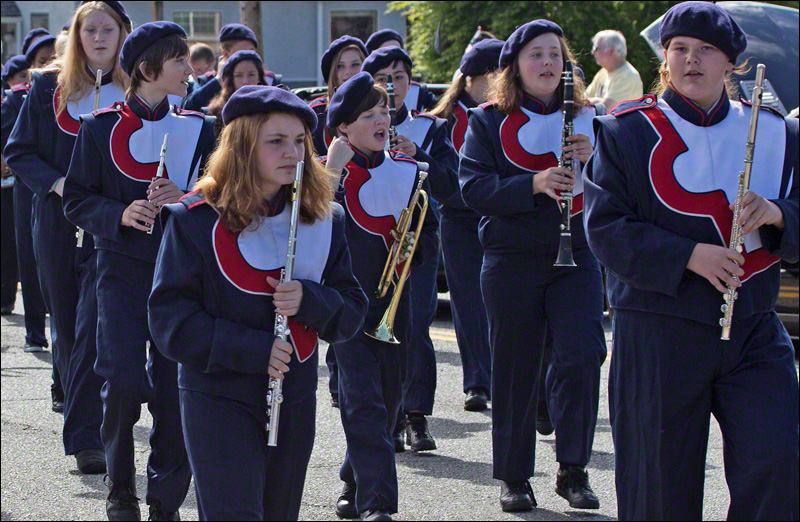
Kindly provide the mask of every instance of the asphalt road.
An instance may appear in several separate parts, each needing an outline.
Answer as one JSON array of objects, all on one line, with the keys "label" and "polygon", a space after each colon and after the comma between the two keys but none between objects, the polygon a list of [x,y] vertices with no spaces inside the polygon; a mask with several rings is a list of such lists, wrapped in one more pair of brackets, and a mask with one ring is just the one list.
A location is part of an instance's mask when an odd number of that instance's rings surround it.
[{"label": "asphalt road", "polygon": [[[607,389],[608,361],[603,365],[599,416],[592,459],[588,467],[591,483],[601,502],[601,510],[591,512],[575,510],[553,492],[556,473],[554,435],[539,438],[536,457],[537,471],[532,483],[539,507],[530,513],[504,514],[499,507],[499,482],[492,479],[491,438],[491,411],[474,413],[464,412],[461,365],[448,303],[444,295],[432,331],[438,363],[438,383],[434,413],[429,422],[439,450],[425,454],[403,453],[397,456],[400,497],[398,520],[608,520],[616,518],[613,447],[608,412]],[[80,475],[73,457],[64,457],[61,436],[62,416],[51,411],[49,390],[52,353],[28,354],[23,352],[24,332],[21,298],[17,299],[16,314],[2,317],[2,520],[105,520],[104,501],[108,493],[100,475]],[[338,410],[330,407],[324,358],[327,346],[321,346],[316,443],[308,471],[300,516],[300,520],[337,520],[333,509],[342,486],[337,473],[346,448]],[[722,441],[717,423],[712,418],[706,471],[704,519],[725,519],[729,499],[722,462]],[[145,468],[149,449],[147,440],[152,421],[145,407],[141,419],[135,430],[138,492],[143,499],[146,486]],[[182,520],[198,520],[193,488],[181,509]],[[142,514],[148,513],[142,500]]]}]

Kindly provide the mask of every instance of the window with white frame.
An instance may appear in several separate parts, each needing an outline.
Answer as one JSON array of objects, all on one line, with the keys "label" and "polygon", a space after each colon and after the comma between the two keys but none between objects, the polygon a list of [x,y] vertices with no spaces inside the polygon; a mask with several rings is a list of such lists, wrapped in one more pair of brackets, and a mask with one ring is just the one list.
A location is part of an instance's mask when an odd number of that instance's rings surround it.
[{"label": "window with white frame", "polygon": [[173,13],[173,21],[182,27],[186,32],[189,40],[196,41],[216,41],[221,27],[221,12],[207,11],[182,11]]}]

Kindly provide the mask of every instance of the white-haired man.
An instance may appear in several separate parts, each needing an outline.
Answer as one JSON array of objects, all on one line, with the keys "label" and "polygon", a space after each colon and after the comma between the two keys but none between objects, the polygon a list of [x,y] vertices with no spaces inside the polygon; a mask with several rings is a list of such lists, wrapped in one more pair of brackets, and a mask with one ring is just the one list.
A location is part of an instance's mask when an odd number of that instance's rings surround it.
[{"label": "white-haired man", "polygon": [[586,90],[586,95],[593,104],[603,103],[609,112],[621,101],[643,97],[643,88],[642,81],[638,72],[626,59],[627,53],[626,40],[623,34],[618,31],[610,30],[605,30],[597,33],[593,38],[592,54],[598,64],[602,67],[595,76]]}]

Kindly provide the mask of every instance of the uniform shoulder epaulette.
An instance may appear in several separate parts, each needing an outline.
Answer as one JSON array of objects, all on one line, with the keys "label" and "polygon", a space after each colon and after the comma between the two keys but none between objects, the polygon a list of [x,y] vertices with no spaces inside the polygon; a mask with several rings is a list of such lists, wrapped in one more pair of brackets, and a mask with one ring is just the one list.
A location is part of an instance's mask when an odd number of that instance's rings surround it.
[{"label": "uniform shoulder epaulette", "polygon": [[181,115],[196,116],[205,119],[206,115],[202,112],[185,109],[178,107],[176,104],[174,107],[176,114]]},{"label": "uniform shoulder epaulette", "polygon": [[29,90],[31,86],[30,82],[23,82],[25,83],[18,84],[14,86],[10,89],[10,92],[14,92],[27,91]]},{"label": "uniform shoulder epaulette", "polygon": [[311,101],[309,105],[311,108],[315,108],[321,106],[327,106],[328,102],[327,98],[327,94]]},{"label": "uniform shoulder epaulette", "polygon": [[389,151],[389,156],[390,154],[391,159],[398,161],[405,161],[413,163],[418,163],[413,158],[399,151]]},{"label": "uniform shoulder epaulette", "polygon": [[639,110],[651,109],[657,105],[657,97],[652,94],[648,94],[639,99],[623,101],[614,108],[611,113],[613,116],[618,117]]},{"label": "uniform shoulder epaulette", "polygon": [[418,82],[411,80],[410,83],[411,85],[415,85],[420,86],[422,85]]},{"label": "uniform shoulder epaulette", "polygon": [[179,202],[184,204],[189,210],[207,203],[206,199],[198,189],[194,191],[190,192],[180,198]]},{"label": "uniform shoulder epaulette", "polygon": [[96,117],[103,114],[123,112],[124,108],[124,103],[120,102],[115,102],[114,104],[108,107],[103,108],[99,108],[98,110],[92,112],[92,115]]},{"label": "uniform shoulder epaulette", "polygon": [[276,76],[277,75],[273,72],[269,70],[265,70],[265,76],[270,77],[274,79]]},{"label": "uniform shoulder epaulette", "polygon": [[491,108],[494,106],[494,102],[486,102],[479,105],[478,108],[482,109],[486,109]]},{"label": "uniform shoulder epaulette", "polygon": [[416,114],[415,117],[422,117],[427,118],[434,121],[436,120],[436,117],[432,115],[422,112],[420,112]]},{"label": "uniform shoulder epaulette", "polygon": [[319,160],[321,164],[325,165],[327,161],[327,155],[322,155],[324,156],[318,156],[318,162]]},{"label": "uniform shoulder epaulette", "polygon": [[[782,119],[784,119],[784,115],[782,114],[776,109],[770,106],[762,104],[759,109],[765,110],[777,116]],[[747,107],[752,107],[752,102],[743,98],[740,98],[740,102],[744,105],[749,106]]]},{"label": "uniform shoulder epaulette", "polygon": [[209,71],[208,71],[202,75],[202,76],[210,79],[211,77],[216,76],[216,72],[213,70]]}]

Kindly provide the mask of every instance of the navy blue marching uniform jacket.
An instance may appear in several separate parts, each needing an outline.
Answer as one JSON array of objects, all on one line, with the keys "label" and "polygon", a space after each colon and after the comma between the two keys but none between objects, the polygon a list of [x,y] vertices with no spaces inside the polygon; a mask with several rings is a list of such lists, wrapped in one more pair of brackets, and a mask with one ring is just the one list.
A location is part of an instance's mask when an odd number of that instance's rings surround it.
[{"label": "navy blue marching uniform jacket", "polygon": [[429,92],[426,86],[422,85],[415,81],[411,81],[408,92],[404,101],[407,107],[411,107],[415,112],[424,112],[433,109],[436,105],[438,100],[433,94]]},{"label": "navy blue marching uniform jacket", "polygon": [[[265,450],[266,397],[269,382],[268,367],[274,336],[275,312],[267,276],[278,279],[285,264],[291,206],[286,204],[286,191],[281,191],[272,206],[267,204],[266,216],[255,219],[258,226],[233,235],[217,212],[197,193],[190,193],[177,204],[169,206],[170,216],[158,260],[150,304],[151,332],[164,353],[178,363],[185,436],[196,485],[201,519],[241,519],[246,512],[258,519],[297,519],[306,470],[313,446],[318,362],[317,339],[340,343],[360,333],[368,301],[353,274],[345,232],[345,217],[341,206],[333,204],[331,217],[298,227],[294,278],[303,283],[303,298],[299,312],[289,320],[290,338],[295,350],[283,383],[283,396],[277,448]],[[208,415],[221,421],[208,425]],[[250,414],[236,414],[244,407]]]},{"label": "navy blue marching uniform jacket", "polygon": [[327,95],[315,99],[310,102],[310,106],[318,116],[319,123],[313,133],[313,141],[315,149],[318,155],[323,156],[327,154],[328,148],[334,138],[328,134],[326,123],[327,121],[328,99]]},{"label": "navy blue marching uniform jacket", "polygon": [[[216,72],[203,83],[199,83],[202,77],[198,78],[198,87],[192,90],[184,99],[182,107],[188,110],[200,111],[203,108],[208,106],[214,97],[222,91],[222,82],[216,78]],[[265,71],[265,78],[268,85],[274,85],[275,74],[271,71]]]},{"label": "navy blue marching uniform jacket", "polygon": [[[410,334],[410,294],[407,283],[399,304],[393,330],[401,345],[388,346],[361,333],[349,341],[334,345],[339,374],[338,388],[342,421],[347,440],[348,450],[340,471],[340,477],[344,482],[357,485],[356,506],[360,513],[374,508],[396,513],[398,494],[393,442],[391,437],[401,401],[406,362],[406,347]],[[338,195],[347,215],[347,235],[351,250],[353,271],[369,299],[369,308],[363,328],[372,329],[377,325],[388,307],[393,293],[391,288],[384,298],[378,299],[375,294],[393,240],[391,233],[402,210],[408,206],[418,182],[418,168],[414,160],[401,153],[380,151],[367,155],[354,148],[355,155],[344,169]],[[437,218],[428,210],[412,263],[411,273],[418,267],[435,258],[437,250],[436,236]],[[429,194],[430,186],[426,180],[422,186]],[[417,227],[416,211],[412,231]],[[396,269],[398,276],[403,269],[400,264]]]},{"label": "navy blue marching uniform jacket", "polygon": [[780,260],[798,261],[798,122],[764,110],[759,116],[750,189],[779,207],[786,223],[783,230],[768,224],[745,236],[743,274],[734,309],[730,341],[720,341],[723,295],[701,276],[685,268],[697,243],[729,246],[733,214],[728,205],[736,199],[738,175],[743,166],[751,108],[744,102],[730,102],[725,94],[707,113],[670,88],[659,99],[652,95],[619,104],[611,115],[595,120],[598,147],[586,168],[586,225],[590,246],[608,269],[608,293],[614,316],[614,354],[609,375],[610,416],[615,447],[619,519],[696,519],[702,516],[704,469],[710,414],[717,418],[726,443],[725,472],[731,498],[729,520],[798,520],[798,384],[792,344],[774,309],[780,286]]},{"label": "navy blue marching uniform jacket", "polygon": [[[19,271],[19,279],[22,286],[23,300],[25,312],[26,342],[32,345],[49,346],[45,335],[45,320],[46,308],[42,297],[34,253],[31,223],[32,219],[32,192],[23,182],[14,184],[14,225],[16,233],[17,264]],[[2,120],[0,150],[5,148],[24,101],[30,91],[30,82],[25,82],[5,91],[5,97],[2,104]]]},{"label": "navy blue marching uniform jacket", "polygon": [[[544,193],[533,195],[533,174],[558,165],[563,124],[560,102],[555,96],[549,106],[524,92],[521,108],[506,115],[489,103],[470,111],[469,124],[461,154],[459,175],[464,202],[482,216],[478,235],[484,248],[481,288],[489,322],[489,336],[492,349],[493,453],[493,477],[509,482],[528,480],[534,474],[535,430],[541,366],[547,327],[553,330],[555,354],[546,378],[550,414],[557,431],[556,456],[558,463],[584,467],[589,463],[598,411],[600,368],[606,354],[602,323],[603,291],[599,264],[587,247],[579,214],[583,209],[583,182],[579,176],[573,190],[572,247],[577,268],[554,267],[559,245],[561,212],[557,202]],[[577,111],[574,119],[575,133],[593,137],[592,121],[598,109],[589,105]]]},{"label": "navy blue marching uniform jacket", "polygon": [[[96,346],[97,305],[94,294],[96,267],[92,237],[87,233],[82,248],[76,248],[76,227],[65,218],[61,199],[52,189],[57,180],[66,175],[80,125],[80,115],[91,112],[94,102],[94,90],[87,85],[82,98],[68,103],[65,110],[57,115],[61,91],[57,83],[57,70],[33,73],[31,90],[26,98],[4,152],[7,163],[34,193],[32,231],[42,293],[51,317],[51,325],[56,331],[54,346],[54,367],[58,368],[66,392],[64,442],[68,454],[89,448],[102,448],[99,431],[103,406],[97,399],[102,380],[97,380],[92,368]],[[100,106],[107,105],[125,97],[123,88],[113,83],[112,70],[101,79]],[[71,259],[72,263],[64,263],[64,259]]]}]

